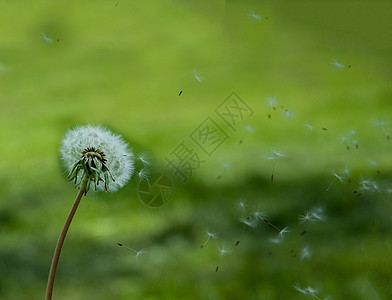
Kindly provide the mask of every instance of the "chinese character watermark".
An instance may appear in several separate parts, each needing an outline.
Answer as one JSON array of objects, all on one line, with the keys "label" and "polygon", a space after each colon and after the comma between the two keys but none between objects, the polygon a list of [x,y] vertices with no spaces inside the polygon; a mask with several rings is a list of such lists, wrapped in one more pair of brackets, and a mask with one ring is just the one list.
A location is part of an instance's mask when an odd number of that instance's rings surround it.
[{"label": "chinese character watermark", "polygon": [[217,120],[210,116],[204,119],[190,134],[188,139],[184,140],[170,153],[170,157],[165,157],[168,167],[174,170],[174,175],[179,176],[186,182],[200,167],[206,160],[202,158],[202,154],[207,157],[211,158],[214,152],[230,138],[230,136],[219,123],[220,119],[234,131],[236,131],[239,124],[247,118],[253,116],[253,111],[234,91],[215,109],[215,113],[221,118]]}]

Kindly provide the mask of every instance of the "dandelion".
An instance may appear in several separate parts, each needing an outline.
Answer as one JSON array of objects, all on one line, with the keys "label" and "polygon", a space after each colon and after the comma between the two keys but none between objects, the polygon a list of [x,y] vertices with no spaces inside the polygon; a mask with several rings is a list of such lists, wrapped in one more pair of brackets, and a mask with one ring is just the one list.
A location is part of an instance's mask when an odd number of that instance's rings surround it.
[{"label": "dandelion", "polygon": [[324,193],[326,195],[329,191],[331,187],[336,180],[338,180],[342,183],[346,182],[344,181],[344,177],[339,175],[335,172],[335,169],[334,171],[333,169],[332,174],[334,177],[334,179],[333,179]]},{"label": "dandelion", "polygon": [[48,36],[44,33],[42,33],[41,32],[40,37],[46,44],[53,43],[54,40],[52,40],[54,39]]},{"label": "dandelion", "polygon": [[195,70],[194,69],[193,74],[197,81],[202,82],[204,81],[204,78],[200,76],[200,74]]},{"label": "dandelion", "polygon": [[46,293],[46,300],[50,300],[52,297],[53,286],[58,262],[63,243],[72,220],[78,206],[83,195],[86,195],[93,183],[95,190],[114,192],[129,181],[133,171],[133,154],[129,148],[127,143],[118,135],[101,126],[96,126],[86,125],[75,127],[67,132],[61,143],[60,152],[61,158],[65,167],[69,173],[68,179],[74,182],[79,191],[74,203],[64,225],[57,243],[50,270],[49,275]]},{"label": "dandelion", "polygon": [[144,249],[136,250],[127,246],[126,246],[121,243],[117,243],[118,246],[128,249],[135,253],[135,258],[137,261],[140,257],[142,255],[148,252]]},{"label": "dandelion", "polygon": [[202,244],[200,248],[204,248],[207,244],[209,242],[210,238],[216,239],[217,238],[217,234],[215,233],[214,233],[207,231],[207,237],[206,241]]}]

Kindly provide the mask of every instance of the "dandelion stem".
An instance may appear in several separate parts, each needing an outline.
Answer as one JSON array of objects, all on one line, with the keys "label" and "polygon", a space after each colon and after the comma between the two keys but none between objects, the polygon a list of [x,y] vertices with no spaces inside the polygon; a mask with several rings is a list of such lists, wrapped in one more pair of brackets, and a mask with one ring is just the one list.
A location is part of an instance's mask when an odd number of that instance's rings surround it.
[{"label": "dandelion stem", "polygon": [[74,203],[69,213],[62,230],[57,243],[53,257],[50,269],[47,286],[45,299],[48,300],[52,299],[52,295],[55,276],[59,258],[62,247],[68,230],[77,208],[84,193],[85,193],[88,180],[88,177],[85,176],[81,184],[80,189],[77,195]]}]

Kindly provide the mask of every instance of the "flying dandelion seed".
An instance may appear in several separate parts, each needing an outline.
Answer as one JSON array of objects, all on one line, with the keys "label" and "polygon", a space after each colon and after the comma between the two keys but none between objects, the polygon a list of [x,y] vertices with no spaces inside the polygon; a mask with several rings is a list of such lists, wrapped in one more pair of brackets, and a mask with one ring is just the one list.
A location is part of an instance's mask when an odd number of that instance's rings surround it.
[{"label": "flying dandelion seed", "polygon": [[271,119],[272,117],[272,111],[275,111],[276,109],[276,107],[278,103],[277,99],[274,95],[273,97],[268,97],[266,101],[266,105],[268,105],[269,110],[268,114],[268,118]]},{"label": "flying dandelion seed", "polygon": [[149,166],[151,165],[150,156],[148,152],[145,151],[137,155],[137,160],[141,161],[144,165]]},{"label": "flying dandelion seed", "polygon": [[230,250],[229,250],[223,246],[221,247],[217,246],[218,253],[220,257],[222,257],[230,253]]},{"label": "flying dandelion seed", "polygon": [[218,253],[219,257],[219,262],[216,267],[215,272],[218,272],[219,268],[219,265],[221,265],[222,258],[226,255],[230,253],[230,250],[226,249],[222,244],[222,247],[217,246]]},{"label": "flying dandelion seed", "polygon": [[284,240],[287,234],[287,233],[291,232],[291,229],[287,226],[285,227],[279,232],[279,236],[281,240]]},{"label": "flying dandelion seed", "polygon": [[140,257],[142,255],[148,252],[144,249],[136,250],[127,246],[125,246],[125,245],[121,243],[117,243],[118,246],[125,248],[129,250],[130,250],[135,253],[135,258],[137,261]]},{"label": "flying dandelion seed", "polygon": [[310,249],[310,246],[308,246],[304,247],[301,251],[301,260],[305,260],[305,259],[307,260],[311,258],[312,257],[312,253]]},{"label": "flying dandelion seed", "polygon": [[264,217],[263,221],[278,231],[279,233],[283,231],[276,226],[266,219]]},{"label": "flying dandelion seed", "polygon": [[200,76],[198,72],[195,70],[194,69],[193,74],[197,81],[202,82],[204,81],[204,78]]},{"label": "flying dandelion seed", "polygon": [[308,223],[312,224],[316,222],[318,220],[313,216],[312,212],[308,211],[305,215],[300,215],[298,219],[299,220],[301,224]]},{"label": "flying dandelion seed", "polygon": [[377,162],[378,161],[372,160],[369,161],[370,166],[377,169],[376,173],[378,174],[382,173],[381,172],[379,168],[378,169],[379,165]]},{"label": "flying dandelion seed", "polygon": [[388,123],[383,121],[376,121],[375,124],[375,126],[381,128],[381,129],[383,132],[387,140],[390,140],[390,136],[385,127]]},{"label": "flying dandelion seed", "polygon": [[144,168],[136,172],[137,178],[138,176],[139,181],[147,181],[149,177],[150,173],[150,171],[148,169]]},{"label": "flying dandelion seed", "polygon": [[217,237],[217,235],[218,234],[207,231],[207,238],[205,242],[200,246],[200,248],[204,248],[207,244],[211,238],[214,239],[218,238]]},{"label": "flying dandelion seed", "polygon": [[222,166],[223,170],[221,174],[217,176],[217,180],[223,179],[222,178],[226,172],[230,167],[231,166],[230,163],[226,162],[222,164]]},{"label": "flying dandelion seed", "polygon": [[312,132],[313,131],[313,127],[311,123],[309,122],[305,124],[304,124],[306,128],[306,130],[305,134],[308,134]]},{"label": "flying dandelion seed", "polygon": [[244,131],[241,138],[239,142],[239,144],[242,144],[244,140],[245,136],[248,132],[253,133],[255,131],[253,127],[252,126],[248,124],[249,125],[246,125],[243,131]]},{"label": "flying dandelion seed", "polygon": [[344,177],[339,175],[335,172],[335,169],[334,171],[333,169],[332,174],[334,177],[334,178],[331,182],[328,187],[325,191],[324,194],[326,195],[330,190],[330,189],[336,180],[340,181],[342,183],[346,182],[344,181]]},{"label": "flying dandelion seed", "polygon": [[364,179],[362,176],[359,181],[359,184],[358,191],[364,192],[365,191],[374,192],[378,192],[380,191],[379,187],[375,181],[370,179]]},{"label": "flying dandelion seed", "polygon": [[259,21],[263,18],[262,16],[255,13],[255,11],[251,10],[250,9],[247,15],[252,18],[253,21]]},{"label": "flying dandelion seed", "polygon": [[40,36],[41,39],[47,44],[53,43],[54,39],[53,41],[53,38],[50,37],[45,34],[46,33],[41,33]]},{"label": "flying dandelion seed", "polygon": [[335,59],[333,59],[330,63],[335,69],[337,71],[345,69],[346,66],[342,63],[339,62]]},{"label": "flying dandelion seed", "polygon": [[317,207],[315,208],[311,211],[312,217],[316,218],[319,221],[323,222],[327,219],[326,218],[324,215],[324,208],[320,207]]},{"label": "flying dandelion seed", "polygon": [[272,155],[266,156],[265,159],[267,160],[271,160],[272,162],[272,167],[271,182],[273,182],[274,178],[275,170],[276,160],[285,156],[283,152],[280,152],[276,150],[272,149],[271,148]]},{"label": "flying dandelion seed", "polygon": [[240,198],[238,201],[237,203],[236,201],[235,207],[240,210],[244,212],[248,211],[247,210],[248,204],[247,206],[247,201],[244,199]]},{"label": "flying dandelion seed", "polygon": [[246,218],[242,217],[244,218],[240,218],[240,222],[252,228],[255,228],[257,226],[258,222],[258,220],[253,217],[248,217]]},{"label": "flying dandelion seed", "polygon": [[286,109],[282,109],[283,114],[286,118],[290,119],[295,116],[294,112],[290,111],[289,109],[285,108]]}]

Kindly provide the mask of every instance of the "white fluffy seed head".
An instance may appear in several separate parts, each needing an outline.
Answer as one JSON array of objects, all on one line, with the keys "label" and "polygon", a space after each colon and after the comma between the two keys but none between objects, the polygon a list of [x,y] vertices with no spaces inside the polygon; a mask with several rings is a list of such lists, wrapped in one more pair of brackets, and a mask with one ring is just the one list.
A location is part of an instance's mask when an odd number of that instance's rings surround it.
[{"label": "white fluffy seed head", "polygon": [[[81,125],[67,131],[61,143],[60,150],[60,155],[64,165],[68,172],[70,172],[75,164],[81,159],[82,153],[86,148],[91,147],[98,149],[104,153],[106,161],[105,163],[113,178],[109,184],[107,184],[107,190],[111,192],[115,192],[129,181],[134,170],[134,156],[128,145],[121,136],[114,133],[102,126]],[[97,184],[96,189],[101,191],[105,191],[105,184]],[[75,183],[79,187],[83,176],[79,176]]]}]

